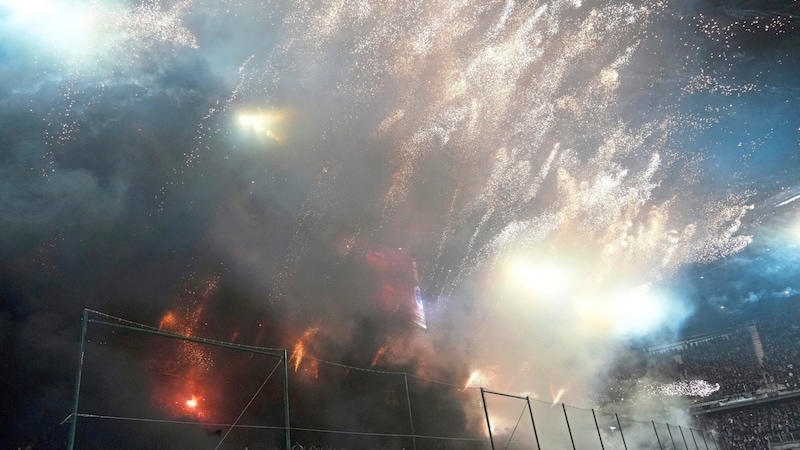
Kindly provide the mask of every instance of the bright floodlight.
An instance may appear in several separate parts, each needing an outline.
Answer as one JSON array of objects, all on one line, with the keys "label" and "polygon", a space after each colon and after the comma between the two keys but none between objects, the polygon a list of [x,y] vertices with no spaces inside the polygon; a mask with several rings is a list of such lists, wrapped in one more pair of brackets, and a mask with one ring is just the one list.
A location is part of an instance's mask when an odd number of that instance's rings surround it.
[{"label": "bright floodlight", "polygon": [[6,24],[14,33],[31,36],[29,41],[45,46],[49,49],[57,49],[60,53],[75,54],[79,53],[90,44],[87,39],[91,29],[89,9],[68,3],[50,0],[0,0],[0,10],[6,10]]},{"label": "bright floodlight", "polygon": [[246,128],[252,128],[254,132],[259,133],[263,133],[271,121],[265,115],[261,114],[254,115],[250,114],[241,114],[239,117],[239,124]]},{"label": "bright floodlight", "polygon": [[269,111],[271,112],[247,113],[241,113],[238,117],[238,122],[241,127],[261,137],[266,137],[277,142],[281,142],[280,129],[284,124],[287,115],[281,111]]},{"label": "bright floodlight", "polygon": [[644,334],[660,324],[664,320],[666,307],[664,300],[650,292],[648,286],[644,286],[627,292],[612,299],[610,306],[614,312],[617,331],[622,334],[629,335],[637,335]]},{"label": "bright floodlight", "polygon": [[511,266],[511,271],[514,277],[514,281],[521,286],[536,293],[543,294],[554,294],[560,292],[567,287],[568,281],[567,273],[561,268],[557,266],[545,264],[533,264],[517,262]]}]

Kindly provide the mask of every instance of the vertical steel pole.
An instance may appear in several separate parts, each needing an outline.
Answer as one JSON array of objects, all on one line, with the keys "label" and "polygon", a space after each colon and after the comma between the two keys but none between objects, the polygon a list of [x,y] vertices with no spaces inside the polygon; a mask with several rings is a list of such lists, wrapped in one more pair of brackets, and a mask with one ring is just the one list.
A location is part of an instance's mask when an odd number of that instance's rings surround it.
[{"label": "vertical steel pole", "polygon": [[677,449],[669,424],[667,422],[667,427],[671,442],[672,442],[672,445],[673,449]]},{"label": "vertical steel pole", "polygon": [[287,350],[285,349],[283,350],[284,372],[284,398],[285,420],[285,439],[286,443],[285,446],[286,450],[291,450],[290,425],[289,395],[288,380],[288,363]]},{"label": "vertical steel pole", "polygon": [[661,444],[655,424],[653,420],[651,420],[652,425],[653,425],[655,436],[656,436],[659,447],[660,450],[663,450],[663,448]]},{"label": "vertical steel pole", "polygon": [[618,424],[624,448],[626,449],[624,450],[628,450],[627,445],[625,441],[623,429],[622,429],[620,420],[619,419],[618,414],[615,413],[615,417]]},{"label": "vertical steel pole", "polygon": [[599,428],[599,426],[596,417],[595,411],[596,410],[592,409],[592,412],[597,432],[601,447],[601,450],[604,450],[604,446]]},{"label": "vertical steel pole", "polygon": [[536,428],[531,406],[529,397],[526,396],[526,400],[533,427],[534,434],[537,446],[537,450],[541,450],[541,449]]},{"label": "vertical steel pole", "polygon": [[490,440],[492,450],[495,450],[491,426],[489,418],[488,409],[486,402],[485,395],[483,387],[480,388],[482,401],[484,409]]},{"label": "vertical steel pole", "polygon": [[84,308],[82,315],[82,322],[79,349],[79,359],[75,385],[69,434],[68,443],[68,450],[73,450],[75,442],[77,428],[79,396],[82,374],[82,368],[84,360],[85,344],[85,340],[88,323],[88,310]]},{"label": "vertical steel pole", "polygon": [[404,377],[408,408],[410,424],[412,439],[412,446],[413,450],[416,450],[416,438],[414,428],[413,414],[412,413],[410,398],[408,382],[406,373],[403,374]]},{"label": "vertical steel pole", "polygon": [[707,441],[705,437],[705,430],[701,430],[701,435],[703,439],[704,444],[706,448],[706,450],[710,450],[708,446]]},{"label": "vertical steel pole", "polygon": [[565,405],[562,401],[562,407],[565,417],[565,419],[569,434],[573,449],[574,450],[576,450],[573,437],[569,423],[567,413],[565,407]]},{"label": "vertical steel pole", "polygon": [[688,450],[688,445],[686,441],[684,432],[683,431],[681,426],[679,424],[679,430],[681,434],[682,438],[684,442],[685,448]]},{"label": "vertical steel pole", "polygon": [[690,433],[692,437],[695,447],[696,450],[699,449],[693,430],[693,429],[690,428]]}]

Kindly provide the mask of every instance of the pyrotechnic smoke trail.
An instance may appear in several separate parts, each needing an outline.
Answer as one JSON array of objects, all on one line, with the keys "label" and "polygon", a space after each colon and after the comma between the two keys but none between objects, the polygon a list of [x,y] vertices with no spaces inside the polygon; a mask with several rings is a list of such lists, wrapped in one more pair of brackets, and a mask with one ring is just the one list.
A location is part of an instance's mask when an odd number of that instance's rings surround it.
[{"label": "pyrotechnic smoke trail", "polygon": [[551,387],[551,396],[553,400],[552,401],[551,406],[553,406],[557,404],[561,399],[563,395],[567,392],[567,388],[566,387],[562,387],[556,391],[554,393],[552,386]]},{"label": "pyrotechnic smoke trail", "polygon": [[[477,268],[500,260],[515,250],[559,242],[566,231],[589,243],[606,273],[618,273],[636,267],[642,278],[663,277],[686,263],[712,260],[735,253],[750,242],[740,231],[749,193],[701,202],[713,206],[687,215],[679,211],[695,204],[686,188],[700,175],[690,168],[694,159],[678,153],[675,139],[685,128],[703,127],[696,118],[670,112],[640,125],[627,122],[619,98],[620,85],[643,40],[651,37],[647,27],[669,12],[665,3],[653,0],[637,6],[626,2],[596,6],[560,0],[547,3],[401,2],[296,1],[284,19],[286,37],[271,54],[250,57],[241,67],[239,83],[225,103],[211,110],[197,131],[197,147],[187,153],[186,171],[201,155],[241,101],[271,102],[270,91],[297,75],[302,82],[313,79],[322,66],[333,71],[337,88],[364,106],[377,98],[394,98],[372,139],[391,141],[394,149],[390,159],[396,168],[384,196],[384,222],[391,222],[413,186],[425,182],[419,170],[433,154],[446,154],[455,193],[459,179],[474,179],[483,184],[460,195],[456,213],[444,228],[442,244],[430,267],[438,267],[440,258],[459,254],[460,265],[440,290],[449,291]],[[197,49],[197,40],[181,20],[197,3],[187,0],[166,7],[160,2],[147,2],[128,9],[90,7],[90,31],[103,37],[102,44],[75,62],[77,81],[65,86],[65,103],[48,128],[49,139],[56,143],[75,133],[80,121],[71,113],[78,104],[89,105],[87,86],[125,81],[105,78],[107,62],[130,64],[138,57],[155,59],[178,48]],[[730,37],[742,27],[770,26],[779,31],[787,16],[775,14],[742,24],[719,24],[710,19],[698,17],[698,29],[719,45],[730,46]],[[687,66],[683,97],[698,92],[744,93],[754,88],[704,73],[691,74]],[[444,241],[458,230],[473,236],[465,250]],[[225,2],[225,9],[244,7],[238,2]]]},{"label": "pyrotechnic smoke trail", "polygon": [[471,387],[483,387],[488,385],[491,380],[490,377],[485,374],[479,370],[474,370],[471,374],[461,391],[464,392]]},{"label": "pyrotechnic smoke trail", "polygon": [[306,330],[298,340],[290,357],[290,360],[294,360],[294,368],[295,372],[298,370],[308,350],[307,349],[311,341],[320,329],[314,327]]},{"label": "pyrotechnic smoke trail", "polygon": [[[691,158],[677,152],[674,139],[690,119],[671,114],[642,124],[626,123],[618,98],[622,75],[648,35],[648,26],[667,11],[662,2],[650,2],[637,6],[625,2],[593,7],[570,1],[530,4],[475,4],[471,2],[389,2],[299,2],[286,21],[288,32],[297,39],[281,48],[280,57],[291,55],[307,64],[302,72],[310,76],[316,66],[333,57],[343,57],[353,65],[335,67],[339,88],[361,102],[386,95],[397,99],[373,134],[373,139],[393,141],[392,163],[396,168],[384,197],[384,221],[389,222],[414,185],[425,182],[418,170],[434,153],[448,153],[451,163],[448,172],[456,183],[463,178],[485,179],[476,196],[459,199],[460,209],[440,234],[443,241],[456,230],[469,230],[470,240],[460,257],[461,263],[442,290],[450,290],[479,266],[493,264],[519,248],[530,248],[545,242],[558,243],[566,231],[588,245],[607,276],[633,270],[643,279],[662,278],[686,263],[705,262],[735,253],[751,241],[740,233],[741,221],[747,211],[748,193],[705,201],[708,207],[685,215],[682,210],[695,204],[686,187],[697,175]],[[687,74],[687,89],[717,90]],[[443,242],[435,260],[457,251]],[[427,275],[438,279],[436,269]]]}]

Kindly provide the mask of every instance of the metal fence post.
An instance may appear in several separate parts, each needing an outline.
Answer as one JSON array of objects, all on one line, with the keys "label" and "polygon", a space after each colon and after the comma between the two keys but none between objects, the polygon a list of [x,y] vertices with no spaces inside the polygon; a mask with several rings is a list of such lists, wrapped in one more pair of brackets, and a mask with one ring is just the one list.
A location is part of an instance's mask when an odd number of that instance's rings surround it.
[{"label": "metal fence post", "polygon": [[615,417],[618,424],[624,448],[626,449],[624,450],[628,450],[626,442],[624,437],[624,433],[622,428],[621,425],[618,414],[615,413]]},{"label": "metal fence post", "polygon": [[414,428],[414,424],[410,398],[408,382],[406,373],[403,373],[404,378],[407,400],[408,409],[412,439],[412,446],[413,450],[416,450],[416,438]]},{"label": "metal fence post", "polygon": [[599,428],[599,426],[596,417],[595,411],[596,410],[592,409],[592,413],[599,439],[601,447],[601,450],[604,450],[604,446]]},{"label": "metal fence post", "polygon": [[529,413],[531,418],[534,434],[537,446],[537,450],[541,450],[541,449],[536,428],[531,406],[529,397],[526,397],[526,401],[528,406]]},{"label": "metal fence post", "polygon": [[564,403],[562,403],[562,408],[564,413],[565,419],[569,434],[573,449],[574,450],[576,450],[575,445],[568,418]]},{"label": "metal fence post", "polygon": [[482,401],[484,409],[490,440],[492,450],[495,450],[490,420],[489,419],[488,408],[486,403],[485,394],[482,386],[480,389]]},{"label": "metal fence post", "polygon": [[663,450],[663,447],[662,447],[654,421],[651,420],[656,438],[657,438],[657,442],[660,450]]},{"label": "metal fence post", "polygon": [[72,412],[67,449],[69,450],[73,450],[77,431],[78,409],[79,398],[83,364],[84,360],[85,344],[85,340],[88,323],[88,310],[84,308],[82,315],[82,321],[79,351],[79,359],[74,392]]}]

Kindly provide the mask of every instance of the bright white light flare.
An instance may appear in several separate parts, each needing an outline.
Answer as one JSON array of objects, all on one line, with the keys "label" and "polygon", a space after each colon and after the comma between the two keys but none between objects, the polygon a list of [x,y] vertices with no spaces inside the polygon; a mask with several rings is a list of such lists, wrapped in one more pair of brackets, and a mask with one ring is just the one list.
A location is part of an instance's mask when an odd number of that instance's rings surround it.
[{"label": "bright white light flare", "polygon": [[511,265],[511,271],[514,283],[519,286],[531,291],[532,293],[546,295],[552,295],[564,292],[569,283],[569,276],[567,271],[557,266],[544,264],[530,264],[518,262]]}]

